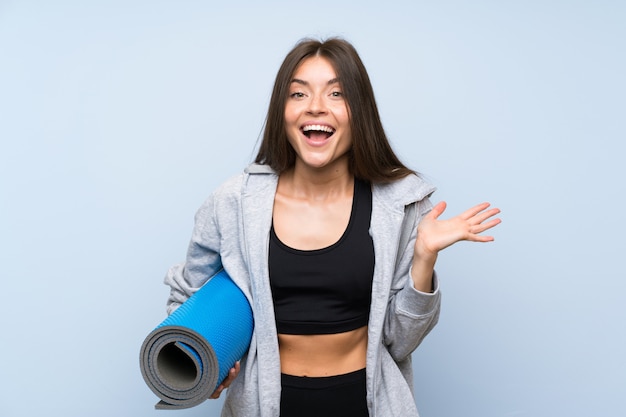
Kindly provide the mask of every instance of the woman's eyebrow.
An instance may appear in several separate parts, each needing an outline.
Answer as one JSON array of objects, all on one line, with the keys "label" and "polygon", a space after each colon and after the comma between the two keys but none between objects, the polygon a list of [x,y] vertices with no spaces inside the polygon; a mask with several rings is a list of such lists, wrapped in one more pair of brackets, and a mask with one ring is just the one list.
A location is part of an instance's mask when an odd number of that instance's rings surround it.
[{"label": "woman's eyebrow", "polygon": [[[292,79],[291,83],[296,83],[301,85],[308,86],[309,84],[309,82],[307,81],[295,78],[293,79]],[[326,83],[329,85],[339,83],[339,78],[333,78]]]}]

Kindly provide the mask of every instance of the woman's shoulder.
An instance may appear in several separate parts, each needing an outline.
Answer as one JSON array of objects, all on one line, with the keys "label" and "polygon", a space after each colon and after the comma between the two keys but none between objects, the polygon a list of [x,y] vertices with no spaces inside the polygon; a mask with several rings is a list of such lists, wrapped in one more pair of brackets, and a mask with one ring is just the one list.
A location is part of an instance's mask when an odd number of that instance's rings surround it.
[{"label": "woman's shoulder", "polygon": [[415,174],[411,174],[396,180],[383,183],[378,183],[374,184],[373,189],[378,193],[387,197],[394,197],[401,200],[407,199],[411,200],[409,203],[420,200],[432,194],[437,188],[423,177],[422,175]]},{"label": "woman's shoulder", "polygon": [[411,174],[397,180],[386,183],[378,183],[373,185],[373,195],[382,200],[387,202],[390,206],[401,207],[417,202],[429,197],[436,191],[436,187],[421,175],[415,174]]},{"label": "woman's shoulder", "polygon": [[263,188],[272,184],[276,181],[277,175],[273,169],[266,165],[254,163],[249,165],[242,171],[230,177],[218,186],[212,194],[212,198],[239,198],[244,193],[254,192],[257,188]]}]

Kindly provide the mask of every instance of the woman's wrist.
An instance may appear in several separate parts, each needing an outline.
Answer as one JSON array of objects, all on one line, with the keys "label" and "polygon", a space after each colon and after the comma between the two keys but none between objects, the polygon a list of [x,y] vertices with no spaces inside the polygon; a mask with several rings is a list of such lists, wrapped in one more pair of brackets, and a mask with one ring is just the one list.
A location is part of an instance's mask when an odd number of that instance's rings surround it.
[{"label": "woman's wrist", "polygon": [[433,279],[434,267],[438,256],[437,255],[423,256],[414,256],[411,268],[411,277],[413,280],[414,288],[419,291],[428,293],[433,291]]}]

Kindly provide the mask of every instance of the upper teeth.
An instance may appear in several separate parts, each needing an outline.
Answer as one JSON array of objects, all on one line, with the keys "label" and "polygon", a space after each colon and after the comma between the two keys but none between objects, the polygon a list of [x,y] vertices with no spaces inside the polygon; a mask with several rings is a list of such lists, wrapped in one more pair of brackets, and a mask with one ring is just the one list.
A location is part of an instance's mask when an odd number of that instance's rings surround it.
[{"label": "upper teeth", "polygon": [[329,133],[333,133],[334,130],[331,127],[322,125],[308,125],[303,127],[303,131],[321,131]]}]

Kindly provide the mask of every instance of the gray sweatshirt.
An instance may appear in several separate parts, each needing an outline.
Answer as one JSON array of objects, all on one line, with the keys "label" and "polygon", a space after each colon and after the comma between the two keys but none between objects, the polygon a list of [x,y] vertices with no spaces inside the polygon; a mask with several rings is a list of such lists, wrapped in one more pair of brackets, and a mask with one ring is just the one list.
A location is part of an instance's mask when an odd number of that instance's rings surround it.
[{"label": "gray sweatshirt", "polygon": [[[268,248],[273,206],[278,177],[268,166],[252,164],[241,174],[227,181],[208,198],[197,212],[194,227],[185,262],[170,268],[164,282],[172,288],[166,309],[170,313],[223,267],[244,293],[252,306],[255,327],[250,348],[241,363],[241,371],[228,390],[221,417],[278,417],[281,391],[280,362],[273,304],[268,271]],[[411,354],[438,321],[440,307],[440,295],[437,278],[433,277],[433,294],[416,291],[410,278],[410,269],[418,222],[432,207],[428,198],[435,189],[417,176],[412,175],[388,184],[375,184],[372,188],[372,210],[370,231],[374,244],[375,264],[368,332],[367,363],[367,399],[370,417],[418,417],[413,394]],[[407,247],[398,248],[402,229],[410,231]],[[415,210],[406,210],[413,203]]]}]

